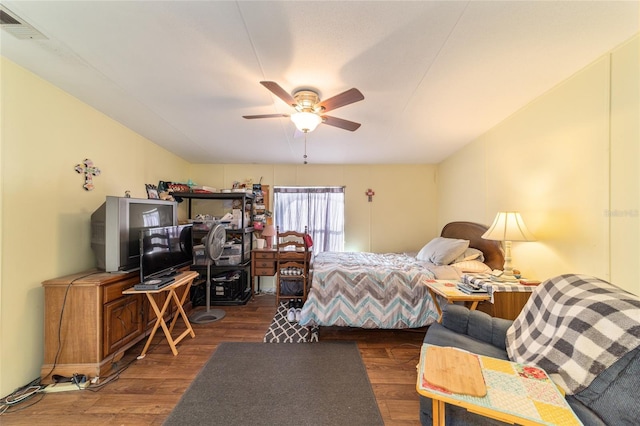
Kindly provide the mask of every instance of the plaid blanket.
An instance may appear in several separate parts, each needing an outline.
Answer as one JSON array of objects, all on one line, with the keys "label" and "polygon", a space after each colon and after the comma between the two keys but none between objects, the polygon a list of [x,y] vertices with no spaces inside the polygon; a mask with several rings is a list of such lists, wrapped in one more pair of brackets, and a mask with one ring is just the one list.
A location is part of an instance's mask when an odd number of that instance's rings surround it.
[{"label": "plaid blanket", "polygon": [[547,371],[556,384],[562,387],[567,394],[575,394],[586,388],[595,377],[627,353],[640,345],[640,298],[604,281],[589,276],[568,274],[551,279],[538,286],[517,318],[507,332],[506,341],[508,356],[515,362],[533,364]]}]

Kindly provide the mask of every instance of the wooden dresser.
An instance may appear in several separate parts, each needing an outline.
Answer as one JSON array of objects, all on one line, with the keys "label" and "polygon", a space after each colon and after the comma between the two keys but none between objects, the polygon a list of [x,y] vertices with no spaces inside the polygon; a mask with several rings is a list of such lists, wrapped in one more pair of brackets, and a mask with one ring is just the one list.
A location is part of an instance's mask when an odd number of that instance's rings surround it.
[{"label": "wooden dresser", "polygon": [[[41,371],[41,377],[44,383],[49,383],[53,374],[71,377],[74,373],[86,375],[90,378],[104,376],[111,370],[112,364],[118,361],[126,350],[134,345],[149,334],[155,322],[155,315],[143,294],[125,295],[121,293],[139,282],[138,272],[118,274],[92,270],[44,281],[43,283],[45,300],[44,325],[44,359]],[[161,306],[166,296],[165,292],[157,294],[157,303]],[[178,308],[173,305],[166,316],[171,317]]]}]

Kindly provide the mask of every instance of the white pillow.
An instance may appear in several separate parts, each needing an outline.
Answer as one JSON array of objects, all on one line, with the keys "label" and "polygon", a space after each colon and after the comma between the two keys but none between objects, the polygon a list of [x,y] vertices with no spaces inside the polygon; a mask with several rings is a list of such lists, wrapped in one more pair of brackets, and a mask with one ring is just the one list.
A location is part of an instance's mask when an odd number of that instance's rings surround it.
[{"label": "white pillow", "polygon": [[476,260],[482,262],[484,262],[484,257],[483,252],[477,249],[473,248],[467,248],[464,253],[453,261],[453,263],[456,263],[471,260]]},{"label": "white pillow", "polygon": [[448,265],[465,252],[469,245],[469,240],[455,239],[440,237],[435,237],[421,249],[416,258],[420,260],[430,262],[437,265]]},{"label": "white pillow", "polygon": [[484,263],[476,260],[470,260],[466,261],[458,262],[451,265],[457,268],[463,273],[488,273],[492,271],[490,267]]}]

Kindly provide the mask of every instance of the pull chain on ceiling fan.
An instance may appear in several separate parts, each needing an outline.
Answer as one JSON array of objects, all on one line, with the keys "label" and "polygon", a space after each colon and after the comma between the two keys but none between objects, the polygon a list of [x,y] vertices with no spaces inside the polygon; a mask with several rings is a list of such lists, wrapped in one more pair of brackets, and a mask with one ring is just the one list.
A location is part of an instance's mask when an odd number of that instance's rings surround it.
[{"label": "pull chain on ceiling fan", "polygon": [[303,160],[303,164],[307,165],[307,132],[305,132],[304,135],[304,151]]}]

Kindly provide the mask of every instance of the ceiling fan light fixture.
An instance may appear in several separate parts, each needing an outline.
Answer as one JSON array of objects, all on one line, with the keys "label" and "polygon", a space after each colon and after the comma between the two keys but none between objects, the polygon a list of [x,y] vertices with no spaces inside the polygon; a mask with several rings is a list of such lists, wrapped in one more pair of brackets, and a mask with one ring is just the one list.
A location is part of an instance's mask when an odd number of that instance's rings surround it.
[{"label": "ceiling fan light fixture", "polygon": [[313,131],[320,123],[350,131],[356,131],[361,125],[358,123],[331,116],[323,115],[327,112],[363,100],[364,96],[358,89],[353,88],[332,97],[321,102],[318,93],[312,90],[298,90],[292,96],[277,83],[273,81],[261,81],[260,83],[273,94],[289,105],[294,108],[295,112],[291,115],[281,114],[272,114],[250,115],[242,116],[246,119],[277,118],[286,117],[290,117],[298,130],[306,134]]},{"label": "ceiling fan light fixture", "polygon": [[291,120],[299,131],[306,133],[314,131],[318,125],[322,122],[322,118],[318,115],[314,113],[308,112],[298,112],[291,115]]}]

